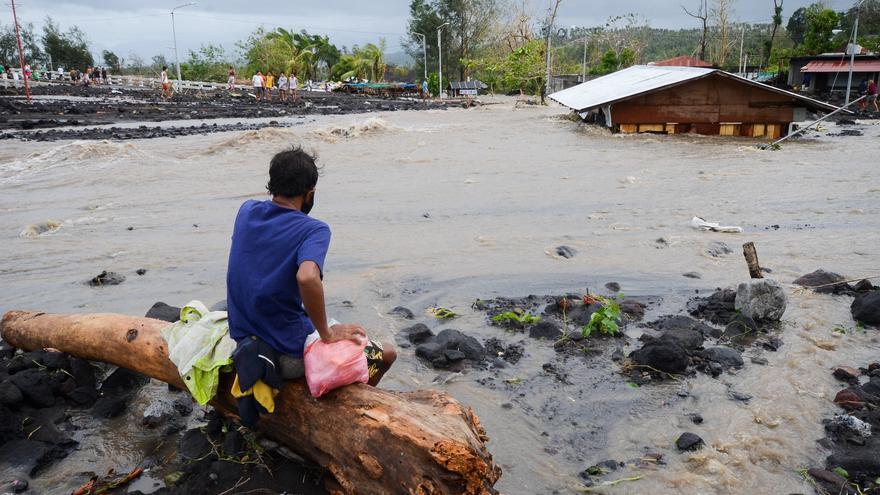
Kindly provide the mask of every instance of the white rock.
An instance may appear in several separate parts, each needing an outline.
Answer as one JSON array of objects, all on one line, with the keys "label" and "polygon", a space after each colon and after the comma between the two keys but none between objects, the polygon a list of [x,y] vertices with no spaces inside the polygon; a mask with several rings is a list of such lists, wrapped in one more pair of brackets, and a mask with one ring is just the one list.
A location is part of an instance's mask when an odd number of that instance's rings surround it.
[{"label": "white rock", "polygon": [[787,299],[784,289],[781,284],[772,279],[753,279],[748,282],[742,283],[738,286],[735,302],[735,308],[743,314],[756,320],[767,320],[776,321],[780,320],[786,309]]}]

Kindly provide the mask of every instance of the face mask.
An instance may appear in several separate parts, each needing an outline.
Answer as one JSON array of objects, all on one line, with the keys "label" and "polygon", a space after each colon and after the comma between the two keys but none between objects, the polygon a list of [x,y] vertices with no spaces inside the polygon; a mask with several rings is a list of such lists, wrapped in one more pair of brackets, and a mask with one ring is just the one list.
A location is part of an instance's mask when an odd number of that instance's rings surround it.
[{"label": "face mask", "polygon": [[[314,199],[315,193],[314,191],[309,195],[307,195],[306,199],[304,199],[301,209],[301,212],[308,215],[314,206]],[[311,198],[310,200],[307,198]]]}]

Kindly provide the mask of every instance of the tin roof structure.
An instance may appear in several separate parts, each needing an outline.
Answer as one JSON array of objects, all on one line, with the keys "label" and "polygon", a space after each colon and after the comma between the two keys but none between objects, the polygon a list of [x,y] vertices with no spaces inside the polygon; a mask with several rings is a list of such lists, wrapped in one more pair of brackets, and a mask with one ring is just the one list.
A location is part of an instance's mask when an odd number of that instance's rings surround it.
[{"label": "tin roof structure", "polygon": [[[806,73],[827,73],[848,72],[850,60],[847,57],[846,60],[813,60],[803,67],[800,71]],[[853,72],[860,73],[873,73],[880,72],[880,60],[853,60]]]},{"label": "tin roof structure", "polygon": [[474,80],[470,81],[454,81],[449,83],[448,88],[454,90],[471,90],[475,89],[477,90],[486,89],[489,87],[487,85],[478,80]]},{"label": "tin roof structure", "polygon": [[838,107],[788,91],[754,81],[714,68],[644,65],[636,65],[549,95],[549,98],[578,112],[583,112],[689,82],[711,76],[725,77],[741,83],[751,85],[772,92],[789,96],[804,103],[806,107],[827,111],[837,110]]}]

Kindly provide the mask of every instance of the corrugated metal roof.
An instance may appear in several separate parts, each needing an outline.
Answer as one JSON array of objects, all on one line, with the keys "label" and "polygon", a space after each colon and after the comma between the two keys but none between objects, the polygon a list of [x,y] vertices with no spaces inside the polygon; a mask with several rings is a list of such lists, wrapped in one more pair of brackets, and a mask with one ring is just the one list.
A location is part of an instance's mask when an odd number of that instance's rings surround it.
[{"label": "corrugated metal roof", "polygon": [[578,112],[583,112],[652,92],[715,74],[780,94],[784,94],[801,101],[808,107],[830,111],[837,110],[835,106],[797,94],[747,79],[716,69],[688,67],[638,65],[627,68],[549,95],[549,98]]},{"label": "corrugated metal roof", "polygon": [[711,68],[712,64],[690,56],[683,55],[680,56],[660,61],[651,62],[647,65],[662,66],[672,66],[695,67],[700,67]]},{"label": "corrugated metal roof", "polygon": [[661,66],[634,66],[594,79],[549,95],[549,98],[577,111],[583,111],[599,107],[611,103],[708,75],[712,73],[714,69],[689,67]]},{"label": "corrugated metal roof", "polygon": [[[839,60],[815,60],[810,62],[801,69],[801,72],[808,73],[827,73],[848,72],[849,68],[849,58],[847,57],[845,61]],[[854,60],[853,65],[853,72],[864,73],[871,73],[880,72],[880,61],[876,60]]]},{"label": "corrugated metal roof", "polygon": [[454,81],[449,83],[449,89],[457,90],[466,89],[486,89],[488,86],[478,80],[473,80],[471,81]]}]

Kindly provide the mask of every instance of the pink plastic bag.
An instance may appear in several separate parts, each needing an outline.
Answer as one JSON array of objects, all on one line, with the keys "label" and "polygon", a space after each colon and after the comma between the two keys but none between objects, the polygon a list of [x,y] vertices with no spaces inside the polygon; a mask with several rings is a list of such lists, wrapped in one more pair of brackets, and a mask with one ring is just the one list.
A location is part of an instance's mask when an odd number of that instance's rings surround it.
[{"label": "pink plastic bag", "polygon": [[319,338],[305,347],[304,356],[305,376],[311,395],[317,398],[330,391],[350,384],[359,382],[364,383],[368,382],[369,376],[367,361],[364,351],[367,342],[357,343],[351,340],[346,340],[330,343],[326,343]]}]

